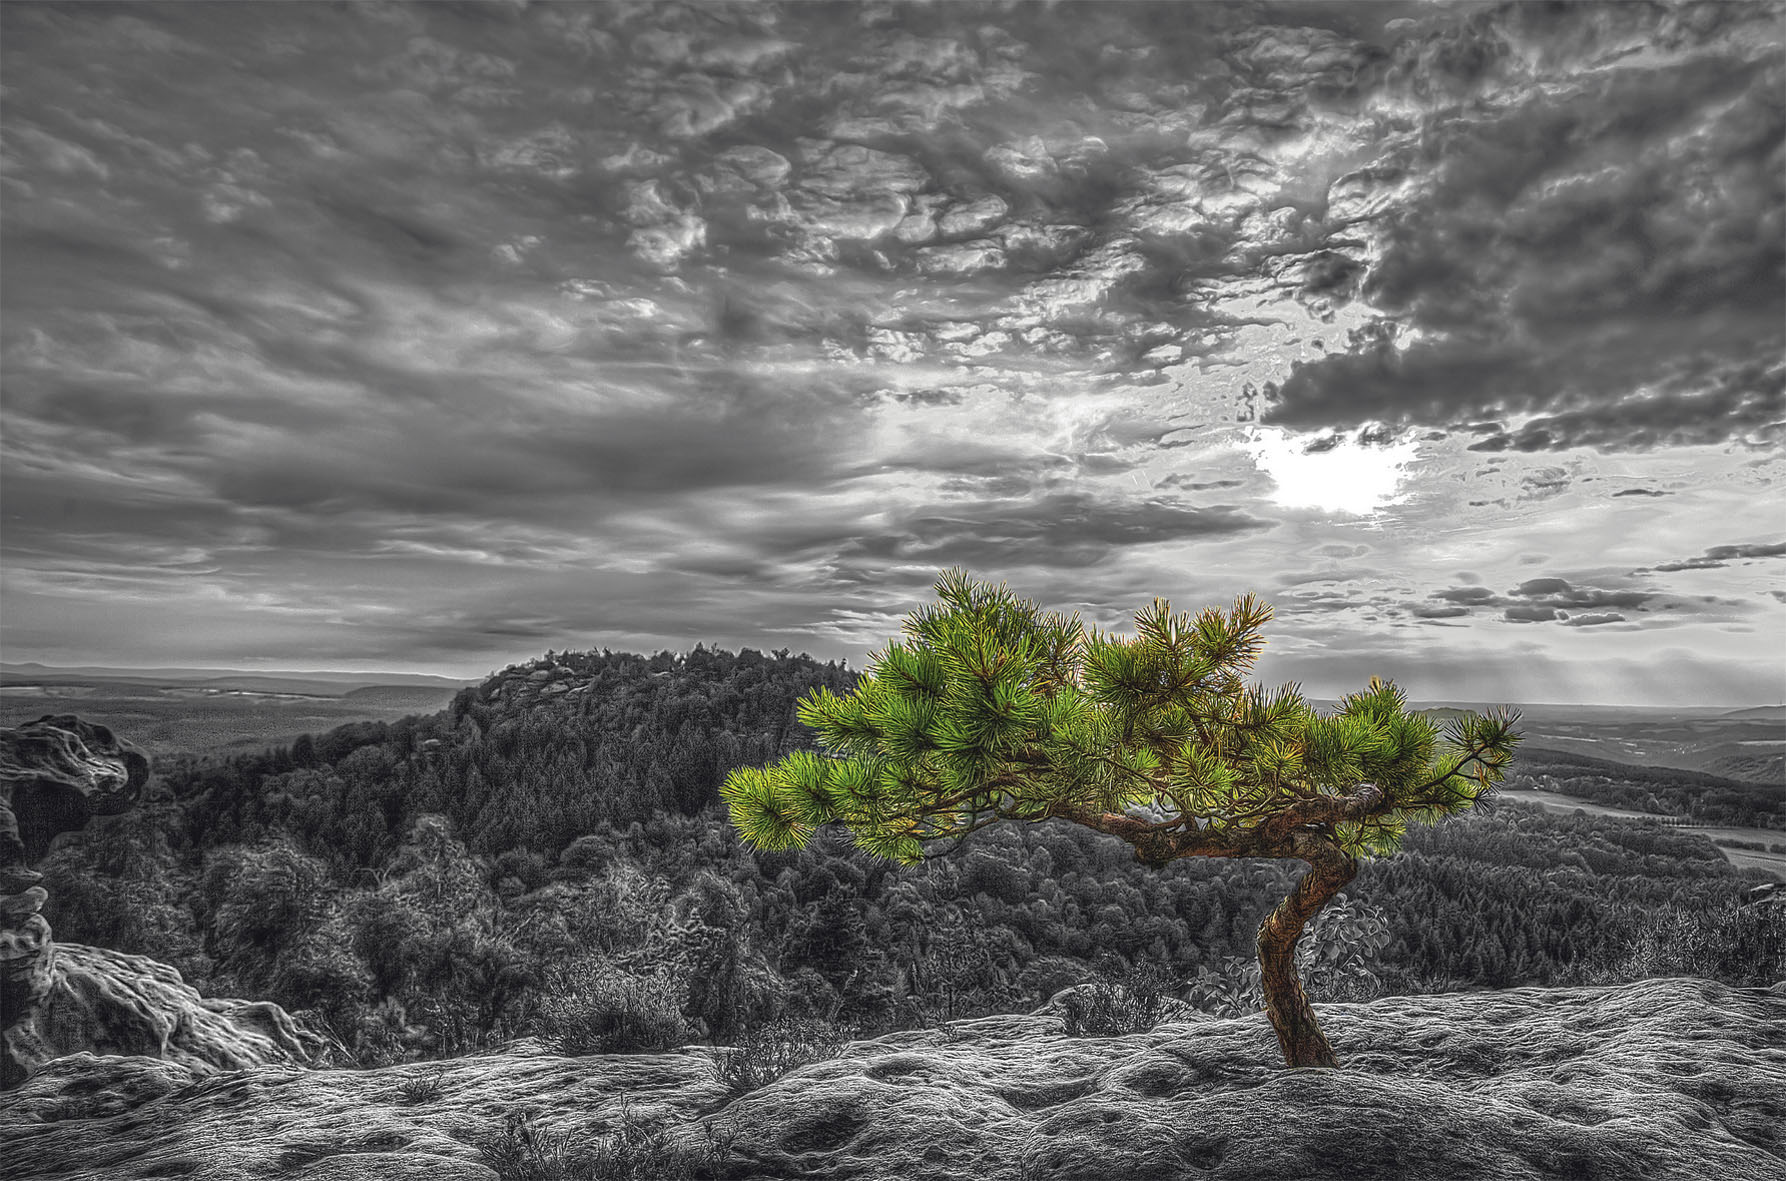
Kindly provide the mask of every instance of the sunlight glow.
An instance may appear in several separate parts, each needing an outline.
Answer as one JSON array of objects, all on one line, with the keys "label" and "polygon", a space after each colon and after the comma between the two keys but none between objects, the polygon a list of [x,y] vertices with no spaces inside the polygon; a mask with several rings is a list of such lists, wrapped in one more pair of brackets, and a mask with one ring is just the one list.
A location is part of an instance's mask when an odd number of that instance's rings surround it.
[{"label": "sunlight glow", "polygon": [[1367,427],[1356,435],[1339,436],[1329,433],[1295,433],[1272,427],[1250,427],[1242,445],[1260,471],[1269,476],[1277,486],[1271,496],[1273,503],[1290,508],[1313,508],[1329,513],[1368,516],[1401,499],[1399,493],[1409,463],[1415,459],[1418,443],[1410,438],[1387,443],[1360,443],[1359,438],[1372,436],[1375,428]]}]

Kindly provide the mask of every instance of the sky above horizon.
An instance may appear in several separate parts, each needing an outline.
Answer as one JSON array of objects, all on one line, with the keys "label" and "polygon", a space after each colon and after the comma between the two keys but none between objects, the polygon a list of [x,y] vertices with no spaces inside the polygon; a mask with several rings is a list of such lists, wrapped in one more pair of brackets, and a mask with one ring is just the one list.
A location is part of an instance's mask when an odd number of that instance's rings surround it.
[{"label": "sky above horizon", "polygon": [[1117,629],[1156,594],[1191,610],[1253,589],[1277,607],[1260,676],[1331,697],[1386,674],[1420,700],[1743,705],[1786,700],[1786,6],[1400,3],[1356,4],[5,4],[0,12],[0,648],[12,663],[414,670],[470,677],[555,649],[789,648],[860,665],[953,566]]}]

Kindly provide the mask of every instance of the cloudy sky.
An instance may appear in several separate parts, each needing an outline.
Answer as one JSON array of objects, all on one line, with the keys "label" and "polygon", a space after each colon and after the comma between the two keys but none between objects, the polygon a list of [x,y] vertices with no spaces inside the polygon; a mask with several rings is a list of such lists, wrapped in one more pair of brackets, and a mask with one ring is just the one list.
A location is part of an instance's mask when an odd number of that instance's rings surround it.
[{"label": "cloudy sky", "polygon": [[5,659],[53,663],[419,670],[474,676],[552,648],[785,647],[861,663],[946,566],[962,566],[1110,626],[1158,593],[1191,608],[1255,589],[1279,611],[1264,675],[1333,694],[1383,672],[1427,700],[1752,704],[1786,697],[1785,7],[1700,4],[943,4],[4,4],[0,210],[5,409],[0,440]]}]

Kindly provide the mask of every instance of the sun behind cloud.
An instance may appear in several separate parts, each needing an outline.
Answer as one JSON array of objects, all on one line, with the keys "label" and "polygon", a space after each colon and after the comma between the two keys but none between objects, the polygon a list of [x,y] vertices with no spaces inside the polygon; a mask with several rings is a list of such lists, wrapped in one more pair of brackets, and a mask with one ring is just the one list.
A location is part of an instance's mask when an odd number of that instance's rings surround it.
[{"label": "sun behind cloud", "polygon": [[1409,466],[1417,457],[1418,441],[1410,438],[1389,442],[1373,442],[1368,429],[1356,436],[1294,432],[1272,427],[1249,428],[1242,446],[1258,468],[1275,484],[1268,499],[1284,508],[1312,508],[1328,513],[1368,517],[1402,500]]}]

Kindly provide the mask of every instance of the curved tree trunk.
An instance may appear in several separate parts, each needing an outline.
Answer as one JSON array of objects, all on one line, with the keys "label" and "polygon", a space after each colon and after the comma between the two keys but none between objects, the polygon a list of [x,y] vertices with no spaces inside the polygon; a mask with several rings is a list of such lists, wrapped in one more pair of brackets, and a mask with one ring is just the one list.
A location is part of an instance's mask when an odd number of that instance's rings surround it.
[{"label": "curved tree trunk", "polygon": [[1263,920],[1257,942],[1266,1012],[1273,1025],[1288,1067],[1338,1067],[1338,1062],[1308,1000],[1296,970],[1295,947],[1309,920],[1356,875],[1356,860],[1324,836],[1301,830],[1293,835],[1294,855],[1312,866],[1286,898]]}]

